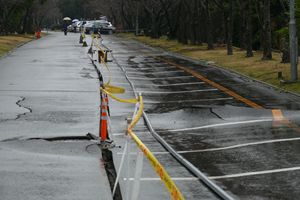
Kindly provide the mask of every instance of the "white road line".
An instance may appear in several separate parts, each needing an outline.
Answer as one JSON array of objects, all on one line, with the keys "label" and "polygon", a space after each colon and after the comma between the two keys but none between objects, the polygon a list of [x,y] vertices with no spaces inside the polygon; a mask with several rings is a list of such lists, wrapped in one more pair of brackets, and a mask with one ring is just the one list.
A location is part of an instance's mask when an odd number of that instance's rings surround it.
[{"label": "white road line", "polygon": [[129,79],[136,80],[158,80],[173,79],[183,79],[188,78],[192,78],[195,76],[177,76],[175,77],[167,77],[151,78],[135,77],[128,77]]},{"label": "white road line", "polygon": [[163,66],[159,66],[161,67],[156,66],[150,67],[135,67],[137,68],[129,67],[124,67],[124,66],[122,67],[126,69],[127,72],[128,69],[139,70],[151,70],[155,69],[153,70],[158,69],[164,69],[177,68],[174,66],[165,66],[167,67]]},{"label": "white road line", "polygon": [[147,94],[174,94],[189,93],[204,92],[214,91],[218,91],[218,89],[213,88],[213,89],[197,90],[192,90],[188,91],[190,90],[182,91],[168,91],[170,92],[166,91],[138,91],[138,93]]},{"label": "white road line", "polygon": [[[270,174],[277,173],[285,172],[294,171],[300,170],[300,167],[292,167],[290,168],[285,168],[270,170],[260,171],[254,172],[250,172],[235,174],[226,175],[222,176],[212,176],[208,177],[209,179],[216,180],[222,179],[235,178],[251,176],[260,175]],[[177,181],[197,181],[200,180],[196,177],[171,177],[172,180]],[[139,179],[141,180],[139,181],[158,181],[162,180],[158,177],[144,177]],[[129,181],[133,181],[136,179],[132,178],[129,178]],[[127,178],[123,178],[124,181],[127,181]]]},{"label": "white road line", "polygon": [[[235,125],[246,124],[257,123],[268,122],[272,122],[273,120],[273,118],[265,118],[267,119],[254,120],[244,121],[232,122],[226,123],[214,124],[197,127],[189,128],[180,129],[168,130],[166,131],[171,132],[178,132],[185,131],[198,130],[202,129],[218,127],[227,126]],[[165,132],[163,131],[156,131],[159,132]]]},{"label": "white road line", "polygon": [[234,99],[233,97],[229,97],[227,98],[220,98],[210,99],[206,99],[190,100],[186,100],[170,101],[166,101],[162,102],[156,101],[158,102],[154,101],[144,101],[144,104],[160,104],[165,103],[163,104],[174,103],[188,103],[199,102],[214,101],[219,101],[230,100]]},{"label": "white road line", "polygon": [[[172,177],[170,178],[174,181],[197,181],[200,180],[196,177]],[[143,181],[159,181],[162,180],[158,177],[144,177],[143,179],[143,177],[138,180]],[[129,181],[133,181],[136,179],[134,178],[129,178]],[[123,178],[124,181],[128,180],[126,179],[128,178]]]},{"label": "white road line", "polygon": [[254,172],[250,172],[235,174],[220,176],[214,176],[208,177],[211,179],[217,180],[218,179],[223,179],[234,178],[250,176],[260,175],[269,174],[285,172],[294,171],[300,170],[300,167],[293,167],[289,168],[285,168],[270,170],[260,171]]},{"label": "white road line", "polygon": [[128,68],[124,70],[127,72],[135,72],[139,71],[141,72],[150,70],[154,71],[152,70],[157,71],[166,70],[173,69],[177,69],[174,67],[150,67],[148,68]]},{"label": "white road line", "polygon": [[[298,138],[288,138],[284,139],[268,140],[255,142],[240,144],[225,147],[215,148],[205,149],[199,150],[181,151],[176,151],[181,154],[188,153],[208,152],[214,151],[218,151],[232,149],[246,147],[250,146],[254,146],[263,144],[267,144],[283,142],[294,141],[300,140],[300,137],[296,137]],[[158,153],[160,153],[159,151]]]},{"label": "white road line", "polygon": [[[177,76],[175,77],[161,77],[155,78],[139,77],[128,77],[129,79],[134,80],[159,80],[174,79],[180,79],[191,78],[195,76]],[[119,79],[126,79],[126,77],[124,76],[112,76],[112,80]],[[103,77],[108,79],[109,77],[109,75],[106,76],[105,74]]]},{"label": "white road line", "polygon": [[[147,86],[162,87],[180,86],[189,85],[199,85],[197,84],[201,85],[206,83],[204,82],[192,82],[188,83],[182,83],[168,84],[162,85],[164,84],[159,85],[161,84],[142,84],[140,85]],[[111,82],[117,85],[119,84],[120,85],[129,85],[129,83],[125,83],[123,82],[124,83],[120,82],[122,83],[116,82]],[[140,86],[136,85],[134,86],[137,88]]]},{"label": "white road line", "polygon": [[[206,83],[204,82],[200,82],[200,81],[198,82],[192,82],[182,83],[166,84],[142,84],[140,85],[146,86],[162,87],[166,87],[177,86],[192,85],[201,85]],[[135,85],[136,89],[137,87],[138,89],[139,85]]]},{"label": "white road line", "polygon": [[[241,144],[224,147],[216,148],[205,149],[197,150],[182,151],[178,151],[176,152],[180,154],[193,153],[209,152],[218,151],[227,150],[229,149],[240,148],[244,147],[260,145],[265,144],[279,143],[280,142],[296,141],[300,140],[300,137],[296,138],[289,138],[285,139],[269,140],[256,142],[248,143]],[[162,152],[153,152],[154,155],[162,155],[169,154],[169,152],[164,151]],[[122,154],[121,152],[120,154]]]},{"label": "white road line", "polygon": [[142,72],[132,72],[134,71],[130,72],[125,72],[129,75],[142,75],[157,74],[161,74],[176,73],[181,73],[185,71],[182,70],[178,70],[174,71],[166,71],[152,72],[144,72],[146,73]]}]

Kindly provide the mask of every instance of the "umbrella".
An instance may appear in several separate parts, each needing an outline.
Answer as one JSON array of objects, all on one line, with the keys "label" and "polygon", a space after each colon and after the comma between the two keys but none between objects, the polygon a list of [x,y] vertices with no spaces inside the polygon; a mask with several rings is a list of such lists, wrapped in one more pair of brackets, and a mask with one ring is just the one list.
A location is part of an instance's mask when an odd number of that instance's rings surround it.
[{"label": "umbrella", "polygon": [[80,20],[76,19],[74,19],[72,20],[73,24],[74,22],[78,22]]},{"label": "umbrella", "polygon": [[71,19],[72,18],[66,17],[62,19],[65,21],[70,21]]}]

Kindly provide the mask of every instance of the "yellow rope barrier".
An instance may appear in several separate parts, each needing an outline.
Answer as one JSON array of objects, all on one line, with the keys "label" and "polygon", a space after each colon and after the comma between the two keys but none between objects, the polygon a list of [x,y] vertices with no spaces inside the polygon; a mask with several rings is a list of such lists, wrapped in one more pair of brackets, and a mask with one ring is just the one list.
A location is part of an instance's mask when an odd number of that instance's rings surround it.
[{"label": "yellow rope barrier", "polygon": [[111,97],[112,98],[119,102],[126,103],[134,104],[138,103],[138,100],[136,99],[122,99],[118,97],[117,97],[105,89],[101,88],[101,91],[105,93]]},{"label": "yellow rope barrier", "polygon": [[157,159],[151,152],[140,140],[134,133],[130,128],[128,131],[128,132],[138,146],[150,162],[154,169],[159,176],[169,192],[173,200],[184,200],[184,198],[180,191],[177,187],[164,168]]},{"label": "yellow rope barrier", "polygon": [[[104,85],[105,90],[112,94],[121,94],[125,92],[125,89],[121,87],[110,85],[112,78],[111,72],[106,62],[105,61],[104,57],[99,58],[101,59],[101,63],[104,65],[108,72],[109,73],[108,80]],[[99,51],[101,51],[105,56],[105,52],[98,43],[97,41],[95,44],[94,39],[96,37],[93,37],[92,44],[93,46],[97,47]],[[98,38],[95,39],[98,40]]]},{"label": "yellow rope barrier", "polygon": [[[112,98],[119,102],[124,103],[136,104],[139,103],[139,108],[134,118],[130,124],[127,129],[128,134],[130,135],[137,145],[147,158],[159,176],[169,192],[172,199],[175,200],[184,200],[184,198],[180,191],[175,184],[164,168],[161,164],[153,154],[142,142],[136,135],[132,130],[139,121],[143,114],[144,106],[143,99],[141,95],[136,99],[123,99],[118,97],[112,94],[120,93],[124,93],[126,89],[110,85],[111,80],[112,78],[111,73],[107,64],[105,61],[104,57],[101,57],[101,63],[105,66],[109,73],[109,80],[104,84],[104,88],[101,88],[101,92],[105,93]],[[104,51],[98,43],[98,41],[95,45],[95,40],[99,41],[97,37],[92,36],[92,46],[96,47],[105,55]]]},{"label": "yellow rope barrier", "polygon": [[174,182],[168,174],[167,172],[161,164],[153,154],[142,142],[136,135],[132,130],[141,118],[143,113],[144,107],[143,99],[142,96],[139,96],[138,99],[122,99],[115,96],[106,90],[105,89],[101,89],[101,91],[105,93],[111,97],[112,98],[120,102],[126,103],[130,103],[134,104],[139,103],[139,108],[134,118],[130,124],[127,129],[128,133],[132,138],[140,149],[144,154],[150,162],[154,169],[161,179],[165,186],[169,192],[172,199],[175,200],[184,200],[184,198],[182,194]]}]

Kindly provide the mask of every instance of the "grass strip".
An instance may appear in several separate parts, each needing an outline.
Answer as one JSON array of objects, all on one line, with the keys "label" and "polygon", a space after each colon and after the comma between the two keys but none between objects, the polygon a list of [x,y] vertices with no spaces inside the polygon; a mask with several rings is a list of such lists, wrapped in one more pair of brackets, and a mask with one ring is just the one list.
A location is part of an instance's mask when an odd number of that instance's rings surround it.
[{"label": "grass strip", "polygon": [[34,39],[34,35],[10,35],[6,36],[0,36],[0,57],[1,57],[16,47],[22,44]]}]

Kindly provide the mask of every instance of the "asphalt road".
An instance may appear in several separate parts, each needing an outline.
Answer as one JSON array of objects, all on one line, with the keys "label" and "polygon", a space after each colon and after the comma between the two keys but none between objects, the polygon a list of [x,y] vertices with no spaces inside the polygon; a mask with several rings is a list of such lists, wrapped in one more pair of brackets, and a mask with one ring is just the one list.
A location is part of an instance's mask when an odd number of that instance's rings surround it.
[{"label": "asphalt road", "polygon": [[39,199],[65,199],[112,199],[109,186],[99,148],[90,141],[61,141],[27,140],[31,138],[41,138],[73,136],[83,136],[89,133],[97,133],[98,129],[99,108],[99,93],[97,80],[91,77],[96,74],[86,54],[86,50],[77,43],[79,36],[75,34],[70,34],[66,37],[59,31],[41,39],[33,41],[17,49],[5,57],[0,59],[0,173],[0,200]]},{"label": "asphalt road", "polygon": [[[198,62],[159,50],[151,48],[137,42],[112,36],[105,36],[103,44],[113,51],[114,63],[109,63],[114,85],[126,87],[128,92],[124,97],[133,97],[132,90],[120,69],[121,65],[125,70],[127,75],[137,91],[141,92],[144,98],[147,113],[154,128],[175,150],[187,159],[233,197],[237,199],[298,199],[300,192],[299,186],[300,164],[299,153],[300,127],[300,97],[285,93],[237,74],[209,65],[204,62]],[[167,152],[153,138],[142,122],[136,130],[138,134],[165,166],[188,199],[216,199],[216,196],[211,194],[209,190],[187,171],[181,168]],[[111,104],[113,130],[116,143],[123,145],[124,141],[124,123],[116,125],[118,121],[122,120],[130,114],[129,109],[120,116],[118,109],[114,109],[115,103]],[[145,170],[142,177],[143,183],[152,188],[157,187],[159,180]],[[118,166],[122,149],[115,152],[116,162]],[[102,72],[108,79],[109,74],[106,69],[102,67]],[[148,196],[144,195],[142,199],[152,199]],[[168,198],[162,195],[159,199]]]},{"label": "asphalt road", "polygon": [[[104,36],[104,44],[113,50],[113,62],[109,63],[110,72],[98,63],[106,81],[112,73],[112,84],[126,88],[126,93],[120,96],[124,98],[134,97],[132,89],[121,68],[122,66],[137,91],[142,93],[145,101],[145,110],[155,130],[179,153],[187,159],[235,199],[297,199],[300,194],[299,183],[300,162],[299,157],[300,123],[299,112],[300,104],[299,97],[278,91],[269,87],[238,75],[201,62],[197,62],[134,42],[112,36]],[[66,37],[61,33],[52,33],[47,37],[27,44],[0,60],[0,189],[1,199],[111,199],[110,191],[99,149],[94,145],[94,141],[47,141],[40,139],[30,140],[30,138],[45,138],[61,136],[82,136],[90,132],[97,135],[99,120],[99,92],[97,76],[86,53],[87,49],[78,44],[79,34],[70,34]],[[182,192],[186,199],[220,199],[170,155],[152,136],[142,120],[134,131],[161,162]],[[143,157],[139,194],[130,192],[133,187],[138,164],[137,146],[128,138],[130,153],[121,172],[120,186],[124,197],[137,195],[139,199],[170,199],[168,192],[147,160]],[[123,104],[110,100],[110,136],[117,146],[112,150],[117,171],[120,164],[126,141],[126,118],[131,116],[135,105]]]}]

